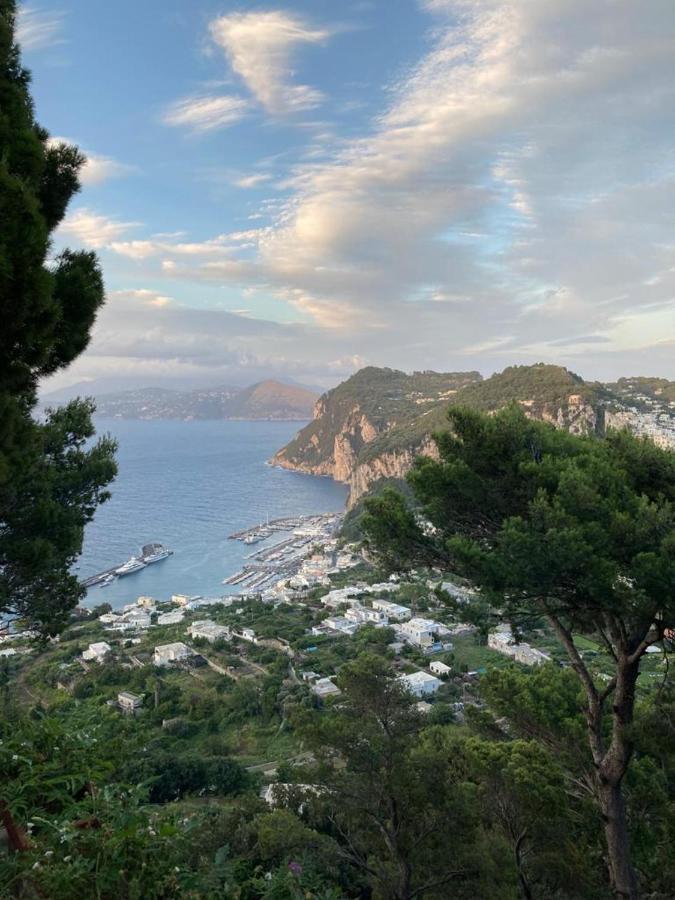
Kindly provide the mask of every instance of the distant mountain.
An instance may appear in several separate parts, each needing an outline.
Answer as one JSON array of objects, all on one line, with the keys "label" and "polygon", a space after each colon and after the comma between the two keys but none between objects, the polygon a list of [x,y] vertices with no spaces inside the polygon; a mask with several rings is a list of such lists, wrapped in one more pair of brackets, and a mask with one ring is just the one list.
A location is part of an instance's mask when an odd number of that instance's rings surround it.
[{"label": "distant mountain", "polygon": [[[106,393],[95,396],[98,416],[131,419],[178,419],[182,420],[225,419],[303,420],[311,417],[318,394],[306,388],[269,380],[244,388],[224,386],[186,391],[181,391],[158,387],[128,390],[114,393]],[[43,400],[44,404],[61,401],[60,396],[48,395]],[[88,394],[85,384],[82,394]]]},{"label": "distant mountain", "polygon": [[365,368],[317,400],[313,420],[271,459],[273,464],[314,474],[327,475],[349,485],[351,506],[380,479],[400,479],[407,473],[416,455],[437,453],[431,434],[447,426],[447,409],[452,404],[463,404],[489,413],[515,401],[531,416],[578,434],[602,434],[607,427],[626,427],[668,446],[675,446],[675,395],[675,384],[661,379],[623,379],[612,386],[585,380],[561,366],[539,364],[531,366],[513,366],[484,380],[478,372],[446,373],[421,372],[410,375],[392,369]]}]

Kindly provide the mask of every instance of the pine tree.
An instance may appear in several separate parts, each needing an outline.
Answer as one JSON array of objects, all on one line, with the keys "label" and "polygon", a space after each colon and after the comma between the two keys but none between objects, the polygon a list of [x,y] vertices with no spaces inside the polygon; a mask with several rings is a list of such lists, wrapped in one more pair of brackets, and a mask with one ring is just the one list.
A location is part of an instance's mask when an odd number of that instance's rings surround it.
[{"label": "pine tree", "polygon": [[86,348],[96,315],[104,299],[103,277],[94,253],[66,250],[50,263],[51,235],[63,218],[70,200],[79,189],[78,173],[85,159],[76,147],[50,141],[48,133],[35,122],[29,74],[22,65],[14,36],[16,0],[0,0],[0,322],[0,565],[0,617],[4,620],[22,619],[27,626],[48,634],[56,632],[84,592],[69,569],[81,550],[84,526],[107,495],[105,488],[115,475],[114,442],[106,437],[91,446],[93,405],[88,401],[76,401],[38,421],[35,415],[39,380],[69,365]]}]

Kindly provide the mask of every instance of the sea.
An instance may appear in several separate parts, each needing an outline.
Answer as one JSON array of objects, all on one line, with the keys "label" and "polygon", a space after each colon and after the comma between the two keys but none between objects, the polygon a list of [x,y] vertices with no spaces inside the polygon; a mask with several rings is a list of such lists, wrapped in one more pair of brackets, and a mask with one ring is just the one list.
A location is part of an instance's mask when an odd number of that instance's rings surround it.
[{"label": "sea", "polygon": [[[223,585],[222,580],[239,569],[252,548],[228,535],[273,518],[344,510],[348,489],[330,479],[302,474],[270,466],[267,461],[306,423],[270,421],[151,421],[96,418],[97,434],[110,434],[118,440],[118,475],[111,487],[112,498],[99,507],[92,522],[86,528],[84,543],[76,574],[82,578],[124,563],[146,543],[158,541],[174,551],[171,557],[121,578],[106,587],[93,586],[87,593],[86,607],[108,602],[115,610],[145,594],[164,601],[175,593],[213,597],[236,592],[237,588]],[[270,542],[281,539],[278,534]]]}]

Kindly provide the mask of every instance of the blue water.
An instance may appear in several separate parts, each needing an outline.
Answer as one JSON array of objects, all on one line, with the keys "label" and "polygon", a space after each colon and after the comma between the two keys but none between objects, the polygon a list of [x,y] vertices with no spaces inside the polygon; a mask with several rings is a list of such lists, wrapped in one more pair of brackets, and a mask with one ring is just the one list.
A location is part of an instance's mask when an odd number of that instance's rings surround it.
[{"label": "blue water", "polygon": [[222,585],[223,578],[237,570],[252,548],[227,538],[229,534],[270,518],[342,510],[346,500],[346,488],[329,480],[271,467],[265,462],[296,433],[301,423],[294,422],[174,421],[133,421],[97,419],[97,433],[110,433],[119,440],[118,461],[119,473],[112,487],[112,499],[100,507],[87,530],[78,574],[83,577],[122,563],[149,541],[159,541],[174,550],[173,556],[102,588],[95,586],[88,591],[87,605],[109,602],[115,609],[145,593],[162,601],[175,592],[215,597],[237,589]]}]

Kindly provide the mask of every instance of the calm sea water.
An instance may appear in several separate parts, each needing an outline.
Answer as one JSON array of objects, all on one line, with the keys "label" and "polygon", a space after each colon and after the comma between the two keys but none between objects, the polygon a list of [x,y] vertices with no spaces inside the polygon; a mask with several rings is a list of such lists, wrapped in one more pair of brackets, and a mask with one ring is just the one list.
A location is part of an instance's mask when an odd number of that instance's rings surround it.
[{"label": "calm sea water", "polygon": [[159,541],[175,551],[172,557],[125,577],[104,588],[94,587],[88,592],[87,605],[110,602],[115,609],[145,593],[161,601],[176,592],[215,597],[236,590],[222,585],[222,579],[237,570],[252,548],[227,538],[229,534],[270,518],[342,510],[346,500],[346,488],[329,480],[270,467],[265,462],[294,435],[302,423],[209,421],[200,422],[97,420],[98,434],[109,432],[119,440],[118,462],[119,474],[112,486],[112,499],[102,506],[87,529],[78,574],[83,577],[122,563],[149,541]]}]

